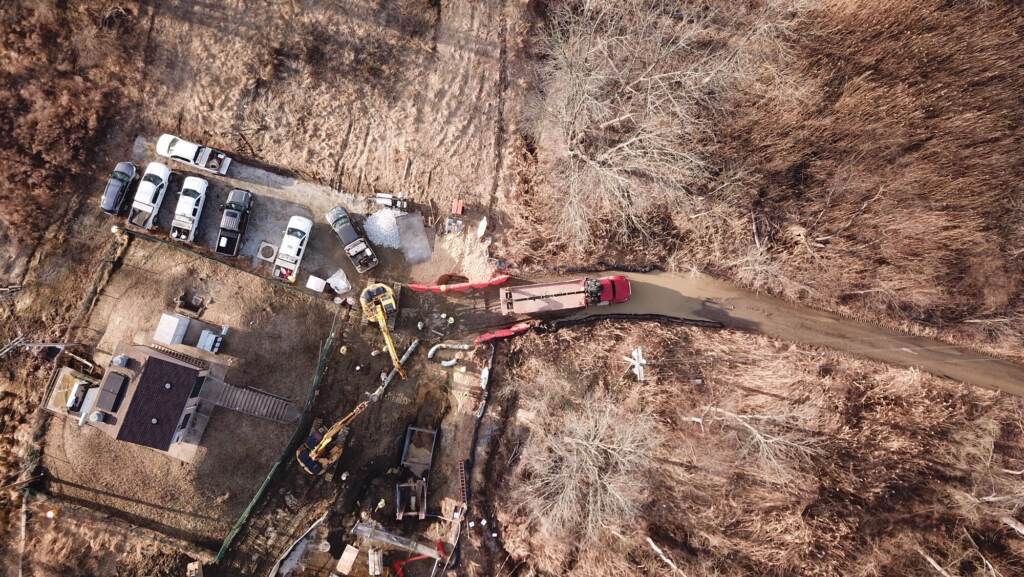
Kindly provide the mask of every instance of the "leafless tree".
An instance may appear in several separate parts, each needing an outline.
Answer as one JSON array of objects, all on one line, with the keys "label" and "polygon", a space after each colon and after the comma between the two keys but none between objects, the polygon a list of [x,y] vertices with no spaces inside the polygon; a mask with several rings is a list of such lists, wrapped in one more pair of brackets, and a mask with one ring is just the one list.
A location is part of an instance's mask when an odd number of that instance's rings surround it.
[{"label": "leafless tree", "polygon": [[644,499],[644,476],[650,468],[653,453],[660,442],[656,421],[648,414],[626,414],[614,404],[607,402],[583,403],[572,410],[554,410],[539,417],[546,425],[542,430],[533,430],[521,460],[525,482],[517,491],[517,501],[541,526],[554,534],[574,536],[587,540],[597,537],[602,531],[632,519]]},{"label": "leafless tree", "polygon": [[790,478],[795,465],[805,462],[818,451],[813,438],[805,433],[795,431],[787,415],[767,415],[739,414],[715,407],[709,407],[706,412],[716,416],[728,425],[737,429],[745,439],[745,450],[771,478],[780,480]]},{"label": "leafless tree", "polygon": [[534,111],[534,130],[550,156],[544,167],[556,187],[560,226],[577,241],[586,243],[596,222],[606,218],[644,235],[646,228],[644,220],[653,207],[676,201],[692,186],[706,177],[705,145],[710,133],[706,114],[701,112],[722,71],[707,59],[693,56],[702,52],[694,46],[706,32],[705,22],[698,17],[679,27],[675,12],[681,9],[675,4],[656,0],[633,0],[608,2],[582,1],[560,3],[553,8],[544,37],[543,50],[547,58],[541,70],[541,96]]}]

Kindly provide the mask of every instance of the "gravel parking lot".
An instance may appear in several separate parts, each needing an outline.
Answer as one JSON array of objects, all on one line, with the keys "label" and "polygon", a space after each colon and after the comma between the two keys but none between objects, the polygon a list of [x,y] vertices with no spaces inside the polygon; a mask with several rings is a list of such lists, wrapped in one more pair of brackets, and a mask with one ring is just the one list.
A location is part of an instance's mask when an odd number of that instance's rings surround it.
[{"label": "gravel parking lot", "polygon": [[[207,198],[193,245],[213,251],[218,237],[221,208],[232,188],[242,188],[254,193],[254,201],[249,223],[237,258],[270,277],[272,265],[256,257],[261,242],[265,241],[277,247],[291,216],[304,216],[314,221],[314,229],[301,264],[297,286],[304,286],[310,274],[325,278],[343,268],[354,286],[358,285],[359,276],[344,252],[340,241],[323,216],[334,206],[345,206],[359,221],[367,211],[379,208],[366,199],[234,161],[225,176],[206,173],[156,155],[152,148],[156,138],[136,138],[131,157],[142,173],[149,162],[156,161],[165,162],[172,170],[171,182],[158,215],[159,229],[151,232],[165,235],[172,220],[184,178],[188,176],[198,176],[208,180]],[[404,276],[393,272],[400,268],[402,256],[400,251],[381,247],[374,247],[382,263],[371,275],[392,278]]]}]

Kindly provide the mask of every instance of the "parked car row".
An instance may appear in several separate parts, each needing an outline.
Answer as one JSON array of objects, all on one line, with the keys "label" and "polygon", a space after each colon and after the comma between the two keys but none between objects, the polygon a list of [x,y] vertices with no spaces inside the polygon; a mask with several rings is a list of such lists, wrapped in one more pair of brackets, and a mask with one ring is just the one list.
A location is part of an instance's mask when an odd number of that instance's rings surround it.
[{"label": "parked car row", "polygon": [[[169,185],[172,169],[160,162],[150,162],[139,179],[136,166],[129,162],[121,162],[116,165],[107,183],[100,201],[101,210],[112,215],[120,215],[128,203],[128,223],[146,230],[151,230],[159,225],[158,215]],[[236,188],[230,191],[224,204],[220,207],[222,212],[217,240],[214,247],[216,253],[233,257],[238,255],[254,202],[254,195],[250,191]],[[179,194],[169,234],[174,241],[194,243],[207,198],[209,181],[197,176],[186,176]],[[345,252],[358,273],[363,274],[378,266],[379,260],[372,246],[344,207],[335,207],[324,216],[341,241]],[[294,283],[313,229],[313,222],[304,216],[292,216],[288,222],[274,262],[273,278]],[[232,160],[222,152],[190,142],[165,133],[158,139],[156,150],[158,154],[193,167],[224,175]],[[129,201],[132,185],[138,179],[138,184],[133,198]]]},{"label": "parked car row", "polygon": [[[326,220],[339,237],[344,247],[345,252],[358,273],[363,274],[373,269],[379,264],[379,260],[368,240],[357,229],[347,210],[342,207],[336,207],[325,215]],[[274,278],[288,282],[295,282],[298,270],[312,231],[313,223],[310,219],[300,216],[292,216],[289,221],[279,248],[273,271]]]},{"label": "parked car row", "polygon": [[[157,218],[169,185],[171,170],[164,163],[150,162],[140,180],[129,208],[127,221],[131,224],[150,231],[158,225]],[[187,176],[180,191],[170,230],[171,239],[193,243],[206,201],[209,183],[206,179],[194,176]],[[245,229],[253,197],[250,191],[234,188],[229,194],[228,201],[222,208],[221,234],[216,247],[217,252],[230,256],[237,256],[240,240]],[[124,209],[138,169],[128,161],[117,164],[108,181],[100,201],[100,209],[111,215],[119,215]]]}]

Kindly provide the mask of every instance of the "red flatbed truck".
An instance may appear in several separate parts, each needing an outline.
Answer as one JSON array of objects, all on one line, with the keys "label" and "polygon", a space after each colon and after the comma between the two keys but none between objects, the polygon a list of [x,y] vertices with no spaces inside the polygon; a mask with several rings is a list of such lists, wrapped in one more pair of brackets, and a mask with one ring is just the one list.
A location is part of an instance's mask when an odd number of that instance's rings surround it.
[{"label": "red flatbed truck", "polygon": [[504,315],[531,315],[625,302],[629,300],[631,294],[629,281],[623,274],[599,278],[586,278],[569,281],[508,287],[501,287],[501,308]]}]

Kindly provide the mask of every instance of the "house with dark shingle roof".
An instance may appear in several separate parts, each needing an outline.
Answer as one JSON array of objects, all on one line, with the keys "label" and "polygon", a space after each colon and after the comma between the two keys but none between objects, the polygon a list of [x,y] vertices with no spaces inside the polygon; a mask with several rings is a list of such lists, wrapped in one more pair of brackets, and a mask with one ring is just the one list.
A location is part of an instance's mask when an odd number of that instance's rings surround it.
[{"label": "house with dark shingle roof", "polygon": [[99,385],[95,402],[83,420],[118,440],[148,447],[164,452],[175,458],[191,461],[215,405],[202,393],[210,373],[210,362],[157,346],[127,345],[119,348]]}]

